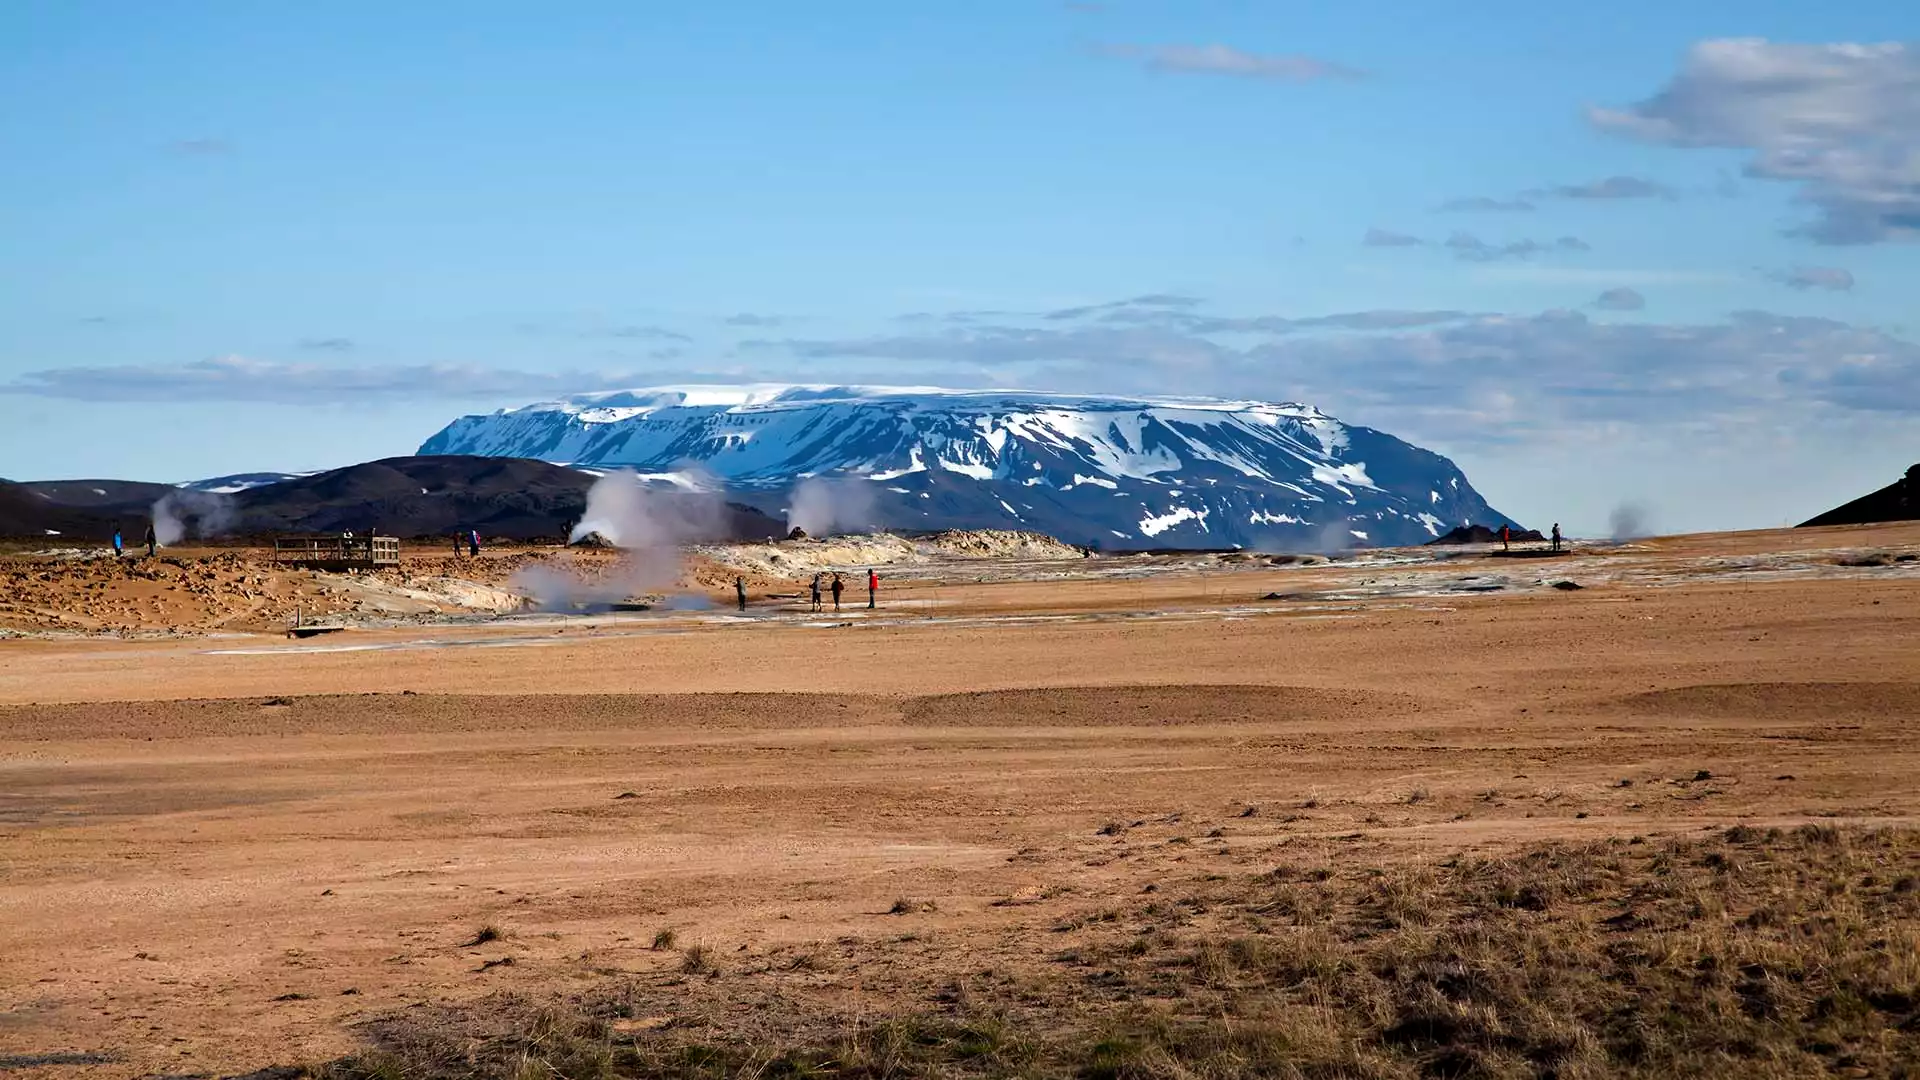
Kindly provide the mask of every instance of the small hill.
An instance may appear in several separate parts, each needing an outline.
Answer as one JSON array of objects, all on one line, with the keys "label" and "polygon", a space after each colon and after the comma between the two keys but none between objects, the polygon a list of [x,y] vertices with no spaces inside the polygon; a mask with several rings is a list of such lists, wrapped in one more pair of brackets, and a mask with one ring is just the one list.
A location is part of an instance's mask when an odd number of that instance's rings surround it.
[{"label": "small hill", "polygon": [[1908,468],[1903,478],[1883,488],[1842,505],[1801,523],[1800,527],[1862,524],[1920,519],[1920,463]]},{"label": "small hill", "polygon": [[[585,511],[587,494],[597,477],[543,461],[451,455],[390,458],[254,487],[231,495],[232,530],[242,534],[356,531],[410,537],[445,536],[467,529],[477,529],[483,536],[516,539],[562,538]],[[754,508],[728,503],[716,526],[717,539],[759,539],[786,534],[785,525]],[[675,491],[658,491],[654,497],[663,500],[693,500],[701,496]]]},{"label": "small hill", "polygon": [[[128,481],[90,480],[0,483],[0,536],[44,538],[53,533],[105,541],[117,524],[131,545],[141,536],[156,501],[173,495],[179,516],[199,522],[219,520],[218,536],[259,536],[292,533],[376,532],[408,538],[445,536],[476,528],[484,537],[523,540],[563,538],[584,513],[588,492],[598,477],[542,461],[474,456],[417,456],[386,459],[249,486],[235,481],[226,493]],[[786,525],[754,507],[728,502],[716,516],[709,510],[697,516],[711,521],[712,540],[756,540],[785,536]],[[667,504],[711,498],[677,490],[659,490],[653,496]]]},{"label": "small hill", "polygon": [[[1429,542],[1426,546],[1447,545],[1485,544],[1501,543],[1501,538],[1498,529],[1480,525],[1463,525]],[[1510,535],[1511,542],[1540,542],[1546,539],[1538,530],[1515,530]]]},{"label": "small hill", "polygon": [[0,536],[24,539],[44,539],[87,540],[105,544],[118,524],[129,544],[138,539],[145,519],[117,514],[111,509],[77,507],[58,503],[32,485],[0,480]]},{"label": "small hill", "polygon": [[105,479],[77,479],[27,482],[20,486],[45,497],[49,501],[65,507],[143,513],[154,502],[175,489],[169,484]]}]

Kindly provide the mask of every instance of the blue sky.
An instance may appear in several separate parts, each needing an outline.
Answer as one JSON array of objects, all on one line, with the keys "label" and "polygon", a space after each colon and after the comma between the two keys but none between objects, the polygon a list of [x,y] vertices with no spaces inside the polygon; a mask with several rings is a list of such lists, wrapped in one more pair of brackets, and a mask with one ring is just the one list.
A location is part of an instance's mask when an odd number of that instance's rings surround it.
[{"label": "blue sky", "polygon": [[755,3],[381,4],[15,2],[0,11],[0,474],[178,479],[255,469],[309,469],[410,450],[453,416],[613,385],[732,380],[911,382],[1300,399],[1451,455],[1502,510],[1597,531],[1628,500],[1668,529],[1778,525],[1890,481],[1920,454],[1920,10],[1896,3],[1613,3],[1606,6],[1390,3]]}]

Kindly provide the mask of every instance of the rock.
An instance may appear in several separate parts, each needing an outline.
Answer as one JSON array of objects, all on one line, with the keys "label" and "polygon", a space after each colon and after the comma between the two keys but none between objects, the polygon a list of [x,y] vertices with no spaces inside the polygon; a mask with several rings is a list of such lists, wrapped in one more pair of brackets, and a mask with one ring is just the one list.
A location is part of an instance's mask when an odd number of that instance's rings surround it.
[{"label": "rock", "polygon": [[1561,580],[1552,583],[1551,587],[1557,590],[1566,591],[1574,591],[1583,589],[1585,587],[1578,583],[1570,580]]}]

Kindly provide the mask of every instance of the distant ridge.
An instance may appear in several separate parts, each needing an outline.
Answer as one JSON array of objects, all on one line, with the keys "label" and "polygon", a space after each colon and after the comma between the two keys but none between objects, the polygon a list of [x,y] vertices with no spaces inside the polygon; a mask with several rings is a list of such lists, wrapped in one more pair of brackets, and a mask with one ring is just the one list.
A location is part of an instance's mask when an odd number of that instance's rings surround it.
[{"label": "distant ridge", "polygon": [[1903,478],[1883,488],[1849,502],[1801,523],[1800,527],[1861,524],[1920,519],[1920,463],[1908,468]]},{"label": "distant ridge", "polygon": [[[195,486],[112,481],[61,481],[12,484],[0,480],[0,536],[106,542],[117,525],[131,548],[143,533],[153,503],[164,495],[190,489],[201,502],[185,504],[195,517],[214,504],[224,522],[217,535],[231,537],[307,532],[372,531],[408,538],[448,536],[458,530],[477,529],[484,537],[512,539],[562,539],[583,514],[594,475],[542,461],[457,455],[390,458],[267,483],[248,484],[258,473],[211,485],[231,491],[204,491]],[[750,506],[728,503],[717,516],[714,539],[763,539],[786,534],[786,525]],[[658,489],[652,497],[668,501],[695,498],[686,492]]]}]

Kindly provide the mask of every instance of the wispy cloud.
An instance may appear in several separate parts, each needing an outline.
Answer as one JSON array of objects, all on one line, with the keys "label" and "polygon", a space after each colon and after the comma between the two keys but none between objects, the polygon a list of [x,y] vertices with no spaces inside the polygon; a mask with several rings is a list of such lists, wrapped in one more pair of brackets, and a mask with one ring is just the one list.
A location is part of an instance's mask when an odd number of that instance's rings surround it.
[{"label": "wispy cloud", "polygon": [[592,336],[634,340],[656,340],[690,343],[694,340],[687,335],[664,327],[644,325],[615,325],[591,332],[586,336]]},{"label": "wispy cloud", "polygon": [[297,344],[300,349],[312,351],[345,352],[353,350],[357,345],[353,340],[342,337],[325,337],[323,338],[308,338],[300,340]]},{"label": "wispy cloud", "polygon": [[1530,212],[1536,209],[1535,205],[1523,198],[1503,199],[1482,196],[1451,199],[1435,207],[1435,212]]},{"label": "wispy cloud", "polygon": [[1367,230],[1361,241],[1363,246],[1372,247],[1402,247],[1419,246],[1425,243],[1419,236],[1374,227]]},{"label": "wispy cloud", "polygon": [[[32,371],[0,387],[0,393],[90,401],[334,403],[355,404],[475,399],[514,403],[586,391],[693,379],[778,380],[802,364],[815,381],[913,380],[958,385],[1097,387],[1110,392],[1217,394],[1315,401],[1414,437],[1465,443],[1495,439],[1548,439],[1668,425],[1700,431],[1770,422],[1803,428],[1808,408],[1830,409],[1838,423],[1865,413],[1920,417],[1920,344],[1882,331],[1829,320],[1744,311],[1714,323],[1597,322],[1570,310],[1529,315],[1385,309],[1314,315],[1206,315],[1187,307],[1137,307],[1121,302],[1093,305],[1077,320],[958,324],[940,314],[880,335],[745,342],[741,360],[718,372],[680,368],[530,371],[455,364],[354,366],[225,358],[175,365],[85,366]],[[1639,293],[1625,287],[1602,294],[1592,306],[1605,311],[1641,310]],[[1107,323],[1120,314],[1156,322]]]},{"label": "wispy cloud", "polygon": [[1490,243],[1471,233],[1456,230],[1444,243],[1444,247],[1463,260],[1481,262],[1511,259],[1528,259],[1540,254],[1556,252],[1566,253],[1591,251],[1591,246],[1577,237],[1564,236],[1550,242],[1525,239],[1500,244]]},{"label": "wispy cloud", "polygon": [[507,401],[557,395],[595,387],[631,385],[648,381],[648,375],[577,371],[529,372],[459,364],[352,367],[333,364],[289,363],[229,356],[176,365],[76,366],[28,372],[9,384],[0,384],[0,393],[91,401],[157,402],[370,403],[432,399],[491,399]]},{"label": "wispy cloud", "polygon": [[1678,197],[1675,189],[1655,181],[1633,176],[1617,175],[1585,183],[1557,185],[1529,190],[1522,195],[1537,198],[1556,198],[1580,200],[1619,200],[1652,198],[1671,199]]},{"label": "wispy cloud", "polygon": [[724,324],[729,326],[755,328],[771,328],[789,324],[796,321],[793,317],[770,314],[740,313],[723,319]]},{"label": "wispy cloud", "polygon": [[1168,44],[1164,45],[1110,45],[1101,50],[1109,55],[1139,61],[1151,71],[1175,74],[1207,74],[1300,83],[1331,79],[1348,80],[1364,78],[1365,72],[1324,59],[1300,54],[1265,54],[1246,51],[1221,44],[1193,45]]},{"label": "wispy cloud", "polygon": [[1612,311],[1637,311],[1645,309],[1646,303],[1644,295],[1629,287],[1619,287],[1605,290],[1598,296],[1593,305],[1596,309]]},{"label": "wispy cloud", "polygon": [[1091,305],[1086,305],[1060,309],[1045,313],[1042,317],[1047,320],[1055,321],[1076,319],[1105,312],[1111,312],[1127,309],[1171,310],[1184,310],[1196,307],[1204,302],[1198,298],[1173,294],[1148,294],[1123,300]]},{"label": "wispy cloud", "polygon": [[[1570,429],[1671,423],[1695,428],[1799,413],[1810,402],[1839,410],[1920,413],[1920,344],[1835,321],[1743,312],[1716,323],[1595,322],[1575,311],[1549,311],[1534,315],[1378,311],[1292,318],[1274,315],[1210,316],[1168,311],[1164,325],[1116,328],[1096,323],[1051,328],[1004,325],[953,328],[930,333],[762,342],[765,353],[789,353],[818,371],[849,363],[899,365],[935,382],[988,371],[1003,385],[1099,386],[1119,392],[1252,394],[1362,408],[1366,415],[1405,424],[1409,432],[1460,440],[1558,435]],[[1606,311],[1642,310],[1645,298],[1625,287],[1602,295],[1593,306]],[[1249,332],[1260,338],[1244,346],[1219,339]]]},{"label": "wispy cloud", "polygon": [[1692,47],[1674,78],[1651,97],[1622,109],[1590,108],[1588,119],[1602,130],[1646,142],[1682,148],[1729,148],[1750,151],[1745,176],[1799,185],[1801,200],[1817,209],[1818,217],[1793,231],[1822,244],[1859,244],[1920,239],[1920,47],[1898,43],[1783,44],[1755,38],[1705,40]]},{"label": "wispy cloud", "polygon": [[1770,279],[1798,290],[1820,289],[1830,291],[1847,291],[1853,288],[1856,280],[1851,272],[1840,267],[1800,266],[1789,270],[1768,272],[1766,276]]}]

